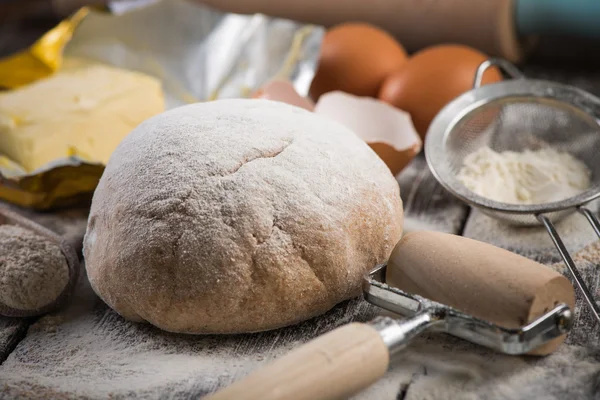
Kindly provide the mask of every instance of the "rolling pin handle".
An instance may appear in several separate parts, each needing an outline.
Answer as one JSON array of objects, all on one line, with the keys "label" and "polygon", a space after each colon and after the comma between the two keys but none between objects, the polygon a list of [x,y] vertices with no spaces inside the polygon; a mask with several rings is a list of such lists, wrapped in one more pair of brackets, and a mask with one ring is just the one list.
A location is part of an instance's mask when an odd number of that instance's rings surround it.
[{"label": "rolling pin handle", "polygon": [[423,311],[406,320],[398,320],[388,317],[378,317],[368,323],[352,323],[336,329],[307,343],[207,398],[207,400],[223,400],[243,398],[249,400],[325,400],[344,399],[357,393],[374,383],[382,377],[388,368],[390,355],[402,350],[414,337],[443,320],[443,315],[436,315],[435,312]]},{"label": "rolling pin handle", "polygon": [[283,356],[227,387],[206,398],[206,400],[231,400],[235,399],[258,400],[324,400],[345,399],[366,388],[380,379],[389,367],[389,351],[380,334],[374,327],[364,323],[352,323],[336,329],[311,341]]}]

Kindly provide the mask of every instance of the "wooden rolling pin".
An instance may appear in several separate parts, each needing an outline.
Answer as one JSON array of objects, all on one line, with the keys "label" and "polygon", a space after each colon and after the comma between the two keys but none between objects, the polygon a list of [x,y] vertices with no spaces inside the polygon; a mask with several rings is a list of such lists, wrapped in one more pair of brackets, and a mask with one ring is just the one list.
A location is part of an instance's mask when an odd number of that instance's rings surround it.
[{"label": "wooden rolling pin", "polygon": [[345,0],[282,0],[278,1],[264,0],[196,0],[209,5],[227,11],[239,13],[262,13],[273,16],[287,18],[328,27],[348,21],[362,21],[381,27],[395,36],[409,52],[415,51],[428,46],[441,43],[459,43],[471,46],[493,56],[499,56],[514,62],[520,60],[529,45],[518,39],[514,23],[513,10],[513,0],[488,0],[484,1],[462,0],[429,1],[415,0],[383,0],[367,1]]},{"label": "wooden rolling pin", "polygon": [[428,1],[418,0],[378,0],[368,1],[346,0],[278,0],[195,0],[227,11],[241,13],[262,13],[273,16],[287,18],[328,27],[345,22],[362,21],[381,27],[395,36],[409,52],[433,45],[444,43],[460,43],[476,48],[488,55],[502,57],[514,63],[519,62],[534,43],[537,35],[600,38],[600,0],[487,0],[483,1],[461,0]]},{"label": "wooden rolling pin", "polygon": [[[458,236],[432,232],[415,232],[406,235],[393,250],[387,268],[387,282],[406,291],[426,296],[435,301],[442,302],[491,322],[510,328],[519,327],[560,303],[574,307],[574,289],[567,279],[550,268],[497,247]],[[380,379],[388,368],[392,348],[382,326],[353,322],[315,339],[211,396],[207,400],[245,399],[250,400],[292,400],[345,399]],[[536,349],[530,354],[545,355],[554,350],[563,341],[564,335]],[[407,322],[413,325],[404,332],[419,333],[419,326],[427,326],[429,315],[417,316]],[[404,345],[412,336],[407,335],[402,341]]]}]

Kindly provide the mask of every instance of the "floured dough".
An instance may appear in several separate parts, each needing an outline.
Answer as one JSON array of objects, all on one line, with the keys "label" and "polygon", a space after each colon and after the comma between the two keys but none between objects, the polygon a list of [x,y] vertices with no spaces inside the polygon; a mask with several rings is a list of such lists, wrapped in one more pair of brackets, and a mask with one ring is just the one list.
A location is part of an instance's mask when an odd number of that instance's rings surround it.
[{"label": "floured dough", "polygon": [[136,321],[145,320],[167,331],[195,333],[231,333],[267,330],[295,323],[323,313],[339,302],[359,294],[363,275],[377,264],[385,261],[401,235],[403,213],[398,184],[385,165],[367,145],[343,126],[301,108],[266,100],[220,100],[181,107],[147,120],[132,132],[114,152],[95,192],[84,243],[84,252],[88,277],[96,293],[124,317]]}]

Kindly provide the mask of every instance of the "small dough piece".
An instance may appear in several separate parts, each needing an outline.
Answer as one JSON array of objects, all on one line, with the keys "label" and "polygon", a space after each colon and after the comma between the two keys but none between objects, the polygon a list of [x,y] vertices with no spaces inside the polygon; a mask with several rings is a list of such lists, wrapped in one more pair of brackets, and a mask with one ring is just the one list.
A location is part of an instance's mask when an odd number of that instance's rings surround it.
[{"label": "small dough piece", "polygon": [[366,144],[344,126],[306,110],[279,102],[259,99],[234,99],[189,105],[166,112],[141,124],[118,147],[107,166],[94,195],[84,243],[84,252],[88,277],[96,293],[121,315],[135,321],[147,321],[167,331],[194,333],[235,333],[268,330],[296,323],[326,312],[339,302],[360,294],[363,275],[377,264],[386,261],[402,232],[403,213],[398,184],[386,166]]},{"label": "small dough piece", "polygon": [[111,154],[119,143],[130,131],[147,118],[164,111],[164,99],[160,83],[157,79],[140,73],[104,65],[81,62],[77,67],[66,69],[50,77],[18,89],[0,94],[0,153],[5,155],[29,172],[33,171],[53,161],[75,155],[92,162],[107,163]]},{"label": "small dough piece", "polygon": [[47,238],[27,229],[14,225],[0,224],[0,307],[5,306],[17,310],[30,311],[40,309],[56,301],[62,293],[69,282],[69,267],[59,245]]}]

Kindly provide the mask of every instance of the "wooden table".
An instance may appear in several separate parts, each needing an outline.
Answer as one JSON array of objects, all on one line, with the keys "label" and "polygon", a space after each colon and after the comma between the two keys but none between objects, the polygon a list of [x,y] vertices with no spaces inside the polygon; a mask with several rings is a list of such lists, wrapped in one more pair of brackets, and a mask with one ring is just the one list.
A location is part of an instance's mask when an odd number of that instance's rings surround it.
[{"label": "wooden table", "polygon": [[[95,296],[84,276],[69,307],[55,314],[37,319],[0,318],[0,398],[142,398],[187,399],[198,398],[230,383],[263,364],[312,338],[348,322],[370,320],[380,311],[359,298],[344,302],[322,316],[288,328],[257,334],[226,336],[188,336],[165,333],[148,325],[132,323],[121,318]],[[600,328],[595,325],[578,297],[575,325],[565,344],[554,355],[544,358],[504,356],[443,334],[424,335],[392,361],[392,367],[381,381],[354,398],[361,399],[584,399],[600,398]],[[512,228],[490,219],[450,196],[436,181],[429,171],[423,158],[419,157],[398,177],[405,209],[407,230],[435,230],[463,235],[500,246],[548,264],[561,261],[542,228]],[[531,64],[523,68],[528,75],[572,83],[600,96],[600,73],[580,62],[579,67],[549,66],[547,57],[544,65]],[[52,214],[25,213],[56,232],[67,236],[75,243],[80,243],[85,227],[86,210],[70,210]],[[597,240],[583,217],[575,216],[558,225],[571,251],[576,252]],[[584,277],[596,295],[600,294],[600,244],[577,259]],[[0,44],[10,43],[11,51],[16,45],[4,37]]]}]

